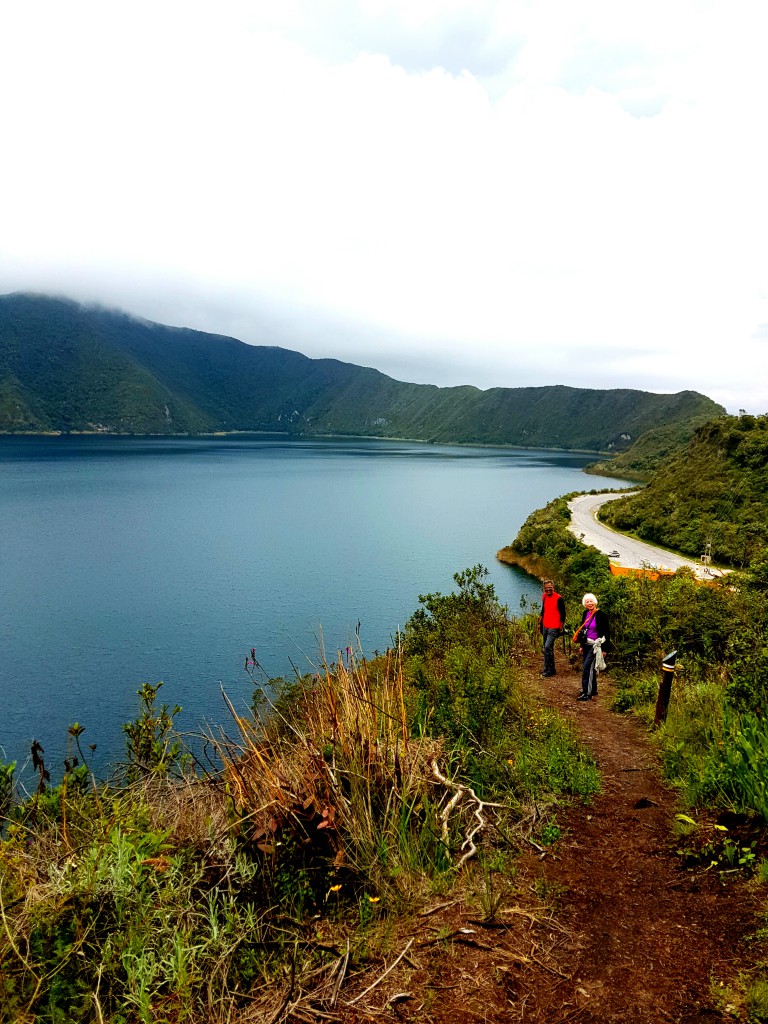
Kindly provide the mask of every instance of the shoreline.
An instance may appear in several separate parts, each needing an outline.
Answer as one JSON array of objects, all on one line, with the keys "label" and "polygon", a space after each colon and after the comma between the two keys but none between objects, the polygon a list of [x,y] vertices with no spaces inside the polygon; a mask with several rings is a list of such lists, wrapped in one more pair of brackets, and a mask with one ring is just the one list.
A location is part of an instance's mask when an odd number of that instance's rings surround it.
[{"label": "shoreline", "polygon": [[[417,443],[428,445],[445,445],[451,447],[467,447],[519,451],[541,451],[565,454],[603,456],[608,466],[617,453],[594,449],[552,447],[541,445],[532,446],[511,443],[507,444],[474,441],[438,440],[430,438],[338,433],[321,433],[315,434],[273,430],[237,430],[229,431],[148,433],[76,430],[66,431],[57,430],[39,431],[0,431],[0,438],[29,437],[93,437],[155,439],[159,438],[176,439],[203,439],[233,437],[279,437],[300,440],[325,439],[356,440],[370,440]],[[581,471],[586,473],[588,467],[584,467]]]}]

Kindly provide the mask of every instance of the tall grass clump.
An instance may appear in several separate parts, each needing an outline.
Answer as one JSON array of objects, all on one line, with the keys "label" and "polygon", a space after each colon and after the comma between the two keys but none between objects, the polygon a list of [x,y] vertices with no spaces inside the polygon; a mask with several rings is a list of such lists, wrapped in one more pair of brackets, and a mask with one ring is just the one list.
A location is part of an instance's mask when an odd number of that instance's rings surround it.
[{"label": "tall grass clump", "polygon": [[437,804],[440,794],[433,767],[446,763],[442,738],[411,737],[406,706],[406,690],[402,662],[395,651],[370,662],[350,656],[294,686],[289,700],[283,699],[260,719],[239,719],[240,741],[222,743],[226,784],[243,839],[259,848],[277,885],[289,885],[296,914],[320,907],[331,889],[357,901],[365,894],[386,898],[387,904],[410,898],[417,879],[449,866],[449,851],[441,841]]},{"label": "tall grass clump", "polygon": [[321,909],[332,892],[334,905],[374,898],[390,909],[410,906],[428,887],[440,884],[476,850],[475,837],[488,841],[502,817],[506,836],[524,816],[529,801],[556,793],[592,794],[597,786],[597,771],[568,728],[553,715],[545,722],[536,718],[519,682],[519,656],[526,646],[525,629],[508,617],[485,578],[488,571],[478,566],[456,575],[457,592],[421,596],[420,607],[409,620],[397,649],[370,661],[348,652],[315,676],[300,680],[276,699],[265,691],[266,708],[252,719],[238,719],[240,738],[222,743],[226,785],[243,842],[260,850],[276,884],[290,889],[296,913]]},{"label": "tall grass clump", "polygon": [[719,714],[702,715],[697,725],[689,721],[683,730],[674,721],[664,738],[663,757],[670,777],[677,781],[690,805],[703,805],[757,817],[764,825],[768,823],[768,725],[762,717],[750,712],[735,712],[727,703],[723,703]]}]

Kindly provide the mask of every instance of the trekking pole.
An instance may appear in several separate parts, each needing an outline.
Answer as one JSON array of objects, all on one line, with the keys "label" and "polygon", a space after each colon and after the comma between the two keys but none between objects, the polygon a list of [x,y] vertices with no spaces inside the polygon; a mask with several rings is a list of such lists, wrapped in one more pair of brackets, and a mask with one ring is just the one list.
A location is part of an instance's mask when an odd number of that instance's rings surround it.
[{"label": "trekking pole", "polygon": [[673,650],[662,659],[662,677],[659,686],[659,690],[655,709],[654,728],[658,728],[666,719],[671,694],[672,684],[676,670],[675,662],[677,651]]}]

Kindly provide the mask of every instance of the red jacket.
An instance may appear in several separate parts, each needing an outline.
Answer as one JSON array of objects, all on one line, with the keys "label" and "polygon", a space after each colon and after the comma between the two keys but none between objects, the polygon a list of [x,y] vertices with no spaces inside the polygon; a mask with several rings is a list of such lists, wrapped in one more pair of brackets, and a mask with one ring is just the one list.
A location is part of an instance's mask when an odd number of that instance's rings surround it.
[{"label": "red jacket", "polygon": [[565,621],[565,607],[564,600],[558,593],[554,592],[550,595],[542,594],[542,608],[539,620],[539,627],[541,631],[546,628],[557,629],[562,629]]}]

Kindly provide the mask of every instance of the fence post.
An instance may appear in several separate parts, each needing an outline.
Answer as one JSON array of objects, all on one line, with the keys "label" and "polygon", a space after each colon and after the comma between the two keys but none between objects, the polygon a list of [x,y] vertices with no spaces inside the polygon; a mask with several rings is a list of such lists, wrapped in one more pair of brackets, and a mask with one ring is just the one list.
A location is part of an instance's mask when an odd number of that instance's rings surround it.
[{"label": "fence post", "polygon": [[658,728],[666,719],[671,694],[672,684],[676,670],[675,663],[677,651],[673,650],[662,659],[662,673],[656,705],[654,723],[654,728]]}]

